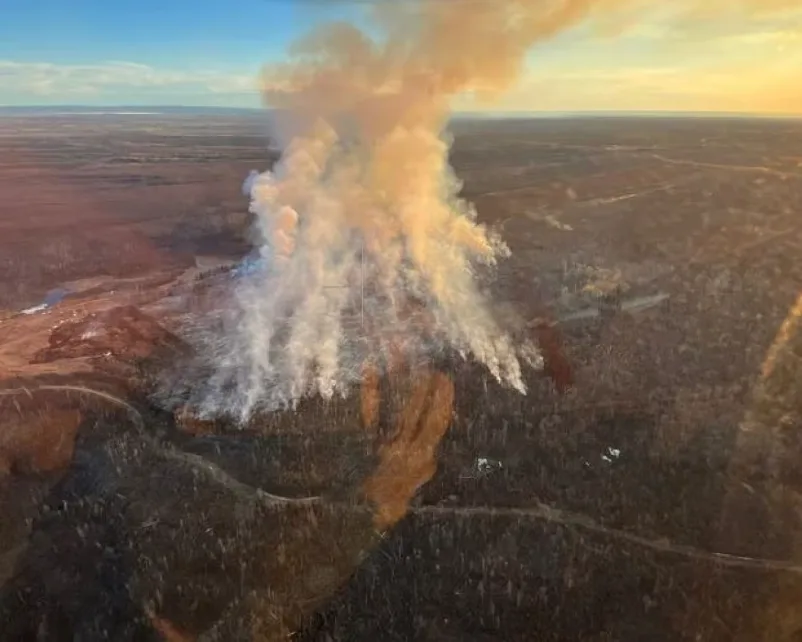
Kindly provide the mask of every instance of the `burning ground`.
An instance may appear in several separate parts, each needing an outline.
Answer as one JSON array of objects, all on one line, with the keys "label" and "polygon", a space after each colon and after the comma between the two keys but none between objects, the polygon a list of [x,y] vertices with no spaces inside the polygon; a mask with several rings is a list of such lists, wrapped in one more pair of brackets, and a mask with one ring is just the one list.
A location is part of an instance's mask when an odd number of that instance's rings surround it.
[{"label": "burning ground", "polygon": [[[530,337],[572,366],[572,391],[560,395],[556,379],[531,371],[525,396],[499,385],[480,364],[445,355],[422,370],[399,358],[388,375],[366,370],[361,386],[345,399],[306,398],[296,410],[259,415],[245,427],[224,418],[210,422],[179,406],[166,407],[158,394],[162,377],[198,376],[196,335],[183,333],[188,316],[208,315],[234,278],[227,270],[154,280],[144,293],[134,283],[66,298],[48,310],[3,321],[4,337],[26,336],[2,382],[2,558],[3,586],[0,601],[7,639],[84,635],[89,639],[277,639],[293,630],[305,640],[346,639],[455,639],[610,639],[730,639],[734,629],[753,639],[767,629],[773,638],[795,629],[796,572],[783,561],[793,559],[795,494],[771,481],[793,472],[793,447],[750,458],[738,432],[760,364],[731,381],[719,370],[717,387],[705,386],[703,375],[717,350],[667,362],[676,346],[657,338],[671,336],[677,308],[622,309],[561,324],[558,311]],[[632,368],[648,368],[638,354],[640,344],[654,362],[687,374],[648,396],[631,384]],[[753,328],[729,321],[729,330],[754,341]],[[667,289],[677,277],[646,271]],[[786,439],[767,438],[770,451]],[[785,373],[780,351],[771,360]],[[794,336],[792,323],[781,335]]]},{"label": "burning ground", "polygon": [[[229,272],[245,249],[194,266],[155,263],[141,276],[98,275],[82,252],[62,258],[86,279],[42,283],[42,293],[60,286],[70,294],[33,314],[17,314],[42,302],[39,296],[12,305],[0,324],[2,383],[2,617],[10,640],[40,635],[48,639],[266,639],[293,628],[302,639],[643,639],[794,639],[798,583],[795,567],[796,447],[792,407],[777,405],[793,421],[755,448],[738,433],[755,389],[763,407],[773,384],[756,388],[767,351],[798,295],[799,184],[785,160],[800,137],[797,123],[679,121],[468,122],[455,125],[454,163],[465,184],[462,195],[477,202],[477,222],[502,232],[512,254],[496,268],[493,314],[546,356],[545,371],[523,370],[527,396],[499,385],[484,366],[443,351],[420,371],[401,359],[392,377],[365,366],[346,399],[306,398],[295,411],[260,414],[245,429],[224,417],[212,422],[159,395],[159,381],[205,381],[205,346],[191,330],[193,321],[213,319],[237,277]],[[755,169],[760,152],[749,145],[756,127],[771,144],[781,176]],[[159,241],[164,231],[143,211],[138,229]],[[794,361],[774,354],[775,371],[789,371]],[[226,193],[238,194],[242,173],[233,178]],[[154,160],[153,172],[181,172]],[[216,246],[210,240],[193,247],[199,255]],[[709,155],[724,154],[711,168]]]}]

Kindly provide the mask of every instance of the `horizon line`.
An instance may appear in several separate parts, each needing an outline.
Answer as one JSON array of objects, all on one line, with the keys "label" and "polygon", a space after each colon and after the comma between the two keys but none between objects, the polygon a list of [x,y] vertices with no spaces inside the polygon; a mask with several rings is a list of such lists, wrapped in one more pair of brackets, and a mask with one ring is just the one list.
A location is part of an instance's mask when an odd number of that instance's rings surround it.
[{"label": "horizon line", "polygon": [[[671,110],[649,109],[617,110],[611,109],[587,110],[537,110],[525,111],[521,110],[499,111],[454,111],[449,115],[453,118],[499,119],[532,118],[609,117],[621,116],[626,117],[731,117],[777,119],[802,119],[802,113],[787,112],[759,112],[716,110]],[[209,105],[155,104],[129,104],[109,105],[69,104],[57,105],[30,104],[26,105],[0,105],[0,112],[43,112],[66,111],[65,115],[78,110],[85,111],[87,115],[99,115],[110,112],[121,112],[117,115],[157,115],[161,113],[149,110],[164,110],[237,112],[262,113],[268,114],[277,110],[263,107],[245,107]]]}]

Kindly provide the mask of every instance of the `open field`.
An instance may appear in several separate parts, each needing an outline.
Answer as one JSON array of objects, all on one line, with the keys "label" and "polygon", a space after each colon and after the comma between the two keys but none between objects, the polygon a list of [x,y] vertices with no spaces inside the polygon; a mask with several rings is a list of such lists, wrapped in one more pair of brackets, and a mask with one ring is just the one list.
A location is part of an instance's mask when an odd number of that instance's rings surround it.
[{"label": "open field", "polygon": [[[802,494],[799,336],[793,323],[786,325],[786,347],[765,358],[799,294],[802,280],[802,120],[624,118],[455,121],[452,161],[482,222],[500,229],[512,252],[489,283],[501,314],[525,333],[553,324],[556,350],[570,366],[572,389],[561,395],[557,378],[529,372],[527,397],[499,388],[472,364],[449,358],[426,372],[366,381],[351,398],[326,404],[310,399],[296,412],[261,418],[244,432],[222,422],[214,426],[159,405],[152,382],[174,368],[192,374],[184,355],[202,349],[182,334],[182,320],[210,309],[230,281],[224,267],[249,251],[249,217],[240,184],[251,169],[266,169],[274,159],[262,120],[253,114],[7,115],[0,119],[0,617],[0,640],[279,640],[291,630],[305,642],[378,640],[729,641],[789,642],[802,636]],[[57,287],[64,297],[44,310],[20,315]]]},{"label": "open field", "polygon": [[248,170],[264,165],[270,159],[262,123],[220,118],[138,116],[0,118],[0,233],[3,239],[0,266],[0,309],[36,301],[47,290],[66,280],[105,274],[119,276],[193,264],[195,254],[241,255],[245,248],[242,232],[247,228],[247,202],[240,189]]}]

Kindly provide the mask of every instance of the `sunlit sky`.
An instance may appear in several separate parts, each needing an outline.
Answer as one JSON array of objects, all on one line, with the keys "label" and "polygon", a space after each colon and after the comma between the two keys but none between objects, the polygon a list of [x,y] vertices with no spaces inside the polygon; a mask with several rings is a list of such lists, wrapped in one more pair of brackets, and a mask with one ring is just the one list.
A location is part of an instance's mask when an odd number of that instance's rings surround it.
[{"label": "sunlit sky", "polygon": [[[0,5],[0,105],[166,105],[258,107],[257,74],[262,64],[281,59],[287,46],[315,22],[332,17],[351,17],[357,8],[320,9],[326,2],[309,4],[291,0],[37,0],[1,0]],[[572,31],[531,50],[527,73],[518,86],[491,108],[495,111],[586,111],[603,110],[716,111],[802,113],[802,8],[790,13],[667,29],[657,18],[646,19],[615,35]],[[469,101],[459,101],[456,109],[477,109]]]}]

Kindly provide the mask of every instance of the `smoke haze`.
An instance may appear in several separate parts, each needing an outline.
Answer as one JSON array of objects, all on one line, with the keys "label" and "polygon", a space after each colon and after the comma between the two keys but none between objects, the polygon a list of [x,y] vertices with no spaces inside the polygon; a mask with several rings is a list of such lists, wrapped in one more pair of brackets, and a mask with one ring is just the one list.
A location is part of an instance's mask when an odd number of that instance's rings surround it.
[{"label": "smoke haze", "polygon": [[265,103],[280,114],[278,136],[285,153],[272,171],[250,175],[245,185],[261,238],[262,269],[239,284],[237,325],[225,347],[206,405],[208,412],[235,412],[245,419],[254,410],[290,403],[307,394],[344,394],[360,374],[365,359],[376,361],[399,346],[412,356],[447,349],[482,362],[499,381],[524,392],[522,361],[537,362],[532,346],[517,346],[498,325],[476,282],[482,270],[490,269],[509,252],[500,237],[476,221],[474,207],[457,196],[461,187],[448,162],[450,141],[444,129],[453,99],[468,94],[488,104],[513,86],[524,72],[528,52],[535,45],[579,24],[603,30],[627,28],[647,16],[678,22],[796,7],[796,0],[661,2],[654,0],[407,0],[370,5],[371,35],[351,24],[333,23],[315,30],[292,47],[289,62],[266,69],[262,79]]}]

